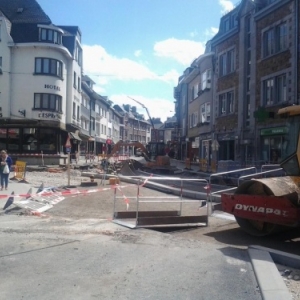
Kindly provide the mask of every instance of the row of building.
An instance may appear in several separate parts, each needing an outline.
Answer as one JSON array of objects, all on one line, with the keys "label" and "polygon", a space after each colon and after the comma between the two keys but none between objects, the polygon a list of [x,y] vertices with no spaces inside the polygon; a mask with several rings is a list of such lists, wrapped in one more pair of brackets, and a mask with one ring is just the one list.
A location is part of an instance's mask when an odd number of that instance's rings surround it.
[{"label": "row of building", "polygon": [[[6,149],[13,156],[25,160],[29,163],[36,163],[42,157],[48,163],[60,163],[65,159],[68,146],[67,140],[70,136],[72,155],[77,152],[98,154],[107,153],[113,144],[121,140],[134,140],[145,144],[150,141],[152,125],[142,115],[137,113],[136,107],[114,105],[109,99],[95,92],[93,87],[94,81],[83,73],[83,53],[81,41],[82,33],[77,26],[55,26],[37,2],[33,0],[18,0],[12,1],[0,0],[0,149]],[[163,131],[157,135],[159,139],[164,139]]]},{"label": "row of building", "polygon": [[284,137],[288,130],[284,122],[276,113],[279,108],[299,103],[299,72],[300,68],[299,49],[299,0],[242,0],[236,7],[221,18],[218,32],[206,45],[205,53],[193,61],[180,77],[177,85],[174,89],[175,107],[177,120],[178,150],[181,156],[206,162],[206,169],[215,169],[218,161],[235,161],[239,166],[268,163],[280,163],[282,151],[288,142]]}]

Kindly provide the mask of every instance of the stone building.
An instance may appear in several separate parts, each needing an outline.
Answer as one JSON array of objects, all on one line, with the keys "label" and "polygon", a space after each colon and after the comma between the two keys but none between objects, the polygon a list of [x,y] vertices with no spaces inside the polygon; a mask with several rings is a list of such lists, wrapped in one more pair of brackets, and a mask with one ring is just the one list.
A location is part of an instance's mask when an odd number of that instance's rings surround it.
[{"label": "stone building", "polygon": [[[299,104],[299,35],[299,1],[293,0],[242,0],[236,7],[221,18],[219,30],[209,43],[212,62],[211,82],[210,125],[206,127],[208,131],[204,134],[200,133],[203,127],[196,133],[192,114],[198,111],[203,103],[196,97],[193,101],[189,101],[197,79],[193,77],[197,72],[195,64],[200,57],[192,63],[191,67],[186,69],[180,78],[177,86],[174,90],[176,113],[179,120],[178,127],[186,130],[181,130],[181,147],[184,148],[184,142],[199,136],[199,157],[203,159],[205,140],[209,140],[210,155],[206,159],[208,164],[213,165],[215,156],[217,161],[234,161],[237,166],[253,165],[260,165],[266,163],[279,163],[281,159],[281,152],[286,143],[283,136],[287,131],[283,120],[276,115],[279,108],[294,104]],[[184,157],[192,158],[190,150]],[[189,121],[185,118],[189,114]],[[189,143],[185,146],[189,150]],[[192,77],[196,79],[189,80]]]}]

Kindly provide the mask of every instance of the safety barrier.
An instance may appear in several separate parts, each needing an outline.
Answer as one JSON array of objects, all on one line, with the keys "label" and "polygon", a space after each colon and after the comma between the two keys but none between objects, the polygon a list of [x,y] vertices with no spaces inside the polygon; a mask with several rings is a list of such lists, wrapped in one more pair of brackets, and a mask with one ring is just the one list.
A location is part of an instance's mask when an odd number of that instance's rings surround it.
[{"label": "safety barrier", "polygon": [[14,166],[14,177],[10,178],[12,180],[17,180],[19,182],[26,182],[26,177],[25,179],[26,171],[26,162],[22,161],[16,161],[15,165]]},{"label": "safety barrier", "polygon": [[[223,192],[232,190],[236,189],[236,186],[232,188],[211,192],[212,184],[212,179],[214,178],[221,177],[221,179],[224,175],[225,179],[230,178],[229,174],[238,174],[237,179],[237,183],[239,183],[240,173],[248,172],[252,173],[248,176],[252,176],[257,173],[257,171],[256,167],[251,167],[249,168],[239,169],[225,172],[215,173],[211,174],[209,178],[209,186],[210,190],[209,197],[210,201],[212,199],[211,196],[217,194],[219,194]],[[253,172],[250,171],[255,171]]]},{"label": "safety barrier", "polygon": [[[234,192],[241,183],[242,181],[246,179],[259,178],[263,178],[275,172],[283,172],[282,168],[273,169],[265,171],[257,172],[257,171],[256,167],[250,167],[248,168],[241,169],[225,172],[215,173],[210,175],[209,182],[209,204],[211,207],[211,214],[213,215],[215,210],[222,210],[220,201],[216,201],[215,197],[216,198],[220,199],[222,193],[229,192]],[[228,177],[228,174],[232,174],[233,173],[237,173],[238,177],[236,181],[238,183],[233,187],[232,187],[224,189],[219,189],[215,186],[213,191],[212,180],[214,178],[224,176]],[[262,170],[268,166],[274,168],[274,167],[278,167],[278,165],[265,165],[267,166],[262,166],[261,169]],[[244,175],[239,175],[242,173],[248,172],[251,171],[255,171],[251,173]],[[214,205],[213,205],[212,202],[218,203]],[[212,200],[214,199],[215,201]]]},{"label": "safety barrier", "polygon": [[[145,228],[178,227],[183,227],[208,226],[208,208],[207,204],[208,198],[208,193],[205,201],[204,199],[196,200],[184,199],[184,181],[194,181],[201,182],[207,185],[208,181],[204,179],[188,179],[169,177],[155,177],[131,176],[126,176],[128,179],[136,181],[136,195],[128,197],[116,186],[114,188],[114,197],[113,222],[120,225],[131,228]],[[174,196],[141,196],[140,189],[150,183],[168,189],[173,189],[174,193]],[[183,205],[187,204],[193,204],[199,210],[204,207],[207,212],[203,215],[183,215]],[[122,199],[126,204],[126,211],[117,211],[117,199]],[[134,201],[135,209],[129,210],[130,199]],[[158,210],[157,208],[162,206],[167,204],[168,210]],[[173,182],[180,182],[180,186],[177,188],[171,186]],[[170,206],[175,205],[179,206],[179,210],[170,209]],[[156,210],[149,210],[151,205],[155,205]],[[163,184],[156,183],[153,181],[162,181]],[[145,205],[145,206],[141,211],[141,206]],[[171,184],[166,184],[167,181]],[[178,195],[175,195],[177,190]]]}]

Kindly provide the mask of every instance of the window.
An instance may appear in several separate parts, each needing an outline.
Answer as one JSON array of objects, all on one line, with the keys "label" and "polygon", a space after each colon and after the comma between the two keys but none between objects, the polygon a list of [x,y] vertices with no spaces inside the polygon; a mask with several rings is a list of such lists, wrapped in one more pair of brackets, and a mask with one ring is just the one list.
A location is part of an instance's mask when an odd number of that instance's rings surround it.
[{"label": "window", "polygon": [[76,119],[76,104],[77,103],[73,102],[73,116],[72,114],[73,119]]},{"label": "window", "polygon": [[226,32],[237,26],[237,16],[236,14],[232,14],[228,16],[224,19],[223,24],[223,31]]},{"label": "window", "polygon": [[77,77],[76,72],[74,72],[73,77],[73,86],[76,90],[77,86]]},{"label": "window", "polygon": [[36,58],[35,61],[35,74],[41,74],[55,76],[62,78],[62,62],[55,59],[47,58]]},{"label": "window", "polygon": [[226,115],[234,112],[234,95],[232,91],[230,92],[224,93],[219,95],[219,115]]},{"label": "window", "polygon": [[191,101],[197,98],[198,96],[198,90],[199,84],[195,84],[192,88],[192,97]]},{"label": "window", "polygon": [[91,129],[94,130],[95,130],[95,118],[91,117],[90,121],[91,123]]},{"label": "window", "polygon": [[205,103],[200,106],[201,116],[200,122],[202,123],[209,122],[210,122],[210,103],[208,102],[206,103]]},{"label": "window", "polygon": [[246,118],[245,123],[246,127],[249,127],[250,125],[251,108],[250,101],[250,96],[251,95],[247,94],[246,99]]},{"label": "window", "polygon": [[41,110],[39,109],[46,110],[60,112],[62,112],[62,97],[58,95],[52,94],[39,93],[35,93],[34,96],[34,109],[36,109]]},{"label": "window", "polygon": [[82,66],[82,50],[78,43],[76,43],[75,50],[75,59],[78,63],[79,66]]},{"label": "window", "polygon": [[58,31],[52,29],[40,28],[39,39],[40,41],[52,43],[57,44],[62,44],[62,33]]},{"label": "window", "polygon": [[79,76],[78,79],[78,87],[77,85],[78,88],[79,93],[81,89],[81,80]]},{"label": "window", "polygon": [[2,57],[0,57],[0,74],[2,74]]},{"label": "window", "polygon": [[190,120],[190,128],[196,127],[198,122],[198,112],[194,112],[196,113],[193,113],[189,116]]},{"label": "window", "polygon": [[274,105],[287,101],[287,91],[286,78],[286,74],[282,74],[284,75],[277,76],[263,81],[263,104],[266,105]]},{"label": "window", "polygon": [[201,74],[201,90],[204,91],[206,89],[210,89],[211,85],[211,70],[209,69],[205,71]]},{"label": "window", "polygon": [[95,112],[98,114],[100,114],[100,109],[99,104],[95,104]]},{"label": "window", "polygon": [[225,53],[221,54],[219,60],[219,76],[223,76],[233,72],[235,69],[235,58],[234,56],[235,52],[233,48]]},{"label": "window", "polygon": [[283,23],[279,25],[272,28],[268,30],[263,33],[263,56],[266,57],[270,56],[287,49],[287,24]]}]

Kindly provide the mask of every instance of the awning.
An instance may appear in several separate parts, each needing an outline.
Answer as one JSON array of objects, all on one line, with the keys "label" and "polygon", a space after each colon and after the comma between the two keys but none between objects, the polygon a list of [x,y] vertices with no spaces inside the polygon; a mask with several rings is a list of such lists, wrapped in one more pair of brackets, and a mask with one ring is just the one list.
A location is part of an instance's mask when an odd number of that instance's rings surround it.
[{"label": "awning", "polygon": [[82,140],[78,135],[78,134],[70,132],[69,131],[70,138],[73,139],[80,141],[82,141]]},{"label": "awning", "polygon": [[79,135],[81,139],[81,140],[87,142],[89,140],[90,136],[82,133],[80,132],[79,131]]}]

